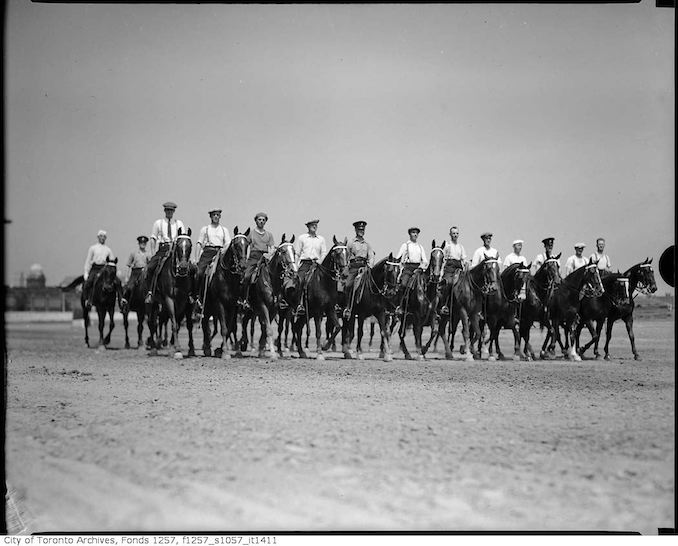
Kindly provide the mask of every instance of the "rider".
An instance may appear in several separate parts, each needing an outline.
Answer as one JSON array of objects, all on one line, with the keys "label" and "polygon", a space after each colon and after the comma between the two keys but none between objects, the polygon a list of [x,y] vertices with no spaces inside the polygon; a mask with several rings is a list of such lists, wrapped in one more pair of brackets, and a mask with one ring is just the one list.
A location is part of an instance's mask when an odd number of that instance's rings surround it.
[{"label": "rider", "polygon": [[[543,253],[538,254],[535,258],[532,263],[532,275],[534,275],[548,258],[552,257],[553,253],[554,241],[554,237],[547,237],[542,240],[545,249]],[[560,262],[558,259],[558,270],[560,267]]]},{"label": "rider", "polygon": [[600,272],[611,272],[612,264],[611,266],[611,261],[608,255],[604,253],[605,245],[605,239],[601,237],[596,240],[596,251],[590,256],[597,265]]},{"label": "rider", "polygon": [[[299,236],[296,241],[296,246],[297,262],[299,266],[298,272],[300,285],[305,292],[306,289],[306,282],[308,274],[313,264],[321,262],[327,253],[327,249],[325,239],[321,236],[317,234],[317,227],[320,220],[316,219],[306,223],[308,232]],[[302,315],[305,313],[304,304],[304,298],[302,297],[296,310],[296,315]]]},{"label": "rider", "polygon": [[503,267],[505,268],[516,263],[520,263],[526,266],[527,264],[527,260],[525,256],[521,255],[522,248],[524,241],[519,239],[513,241],[512,245],[514,251],[507,255],[503,263]]},{"label": "rider", "polygon": [[230,243],[231,239],[228,229],[220,224],[222,209],[212,209],[207,212],[211,219],[211,223],[201,228],[196,245],[197,266],[196,283],[198,287],[198,293],[196,314],[199,315],[203,308],[206,295],[205,285],[205,273],[207,268],[219,251],[228,247]]},{"label": "rider", "polygon": [[264,212],[258,212],[254,218],[256,226],[247,237],[249,244],[249,256],[247,260],[241,284],[243,291],[243,296],[239,303],[245,311],[251,308],[248,300],[250,287],[254,280],[253,276],[262,257],[270,259],[275,249],[275,242],[274,237],[271,232],[265,230],[264,227],[268,220],[268,215]]},{"label": "rider", "polygon": [[497,250],[491,246],[491,242],[493,235],[491,232],[483,232],[480,237],[483,241],[483,246],[479,247],[474,253],[471,264],[471,268],[476,266],[483,261],[486,256],[489,258],[499,259],[499,254]]},{"label": "rider", "polygon": [[[409,240],[402,244],[395,259],[401,259],[401,270],[398,285],[397,296],[396,301],[400,302],[403,296],[413,274],[418,269],[425,270],[428,265],[428,257],[424,248],[421,244],[416,241],[421,230],[417,227],[412,227],[408,229]],[[399,304],[394,311],[396,315],[401,316],[404,312]]]},{"label": "rider", "polygon": [[365,229],[367,222],[362,219],[353,223],[355,230],[356,236],[347,246],[347,254],[349,262],[348,267],[348,275],[345,282],[346,304],[346,308],[343,314],[343,318],[347,320],[351,317],[353,303],[353,291],[355,282],[357,275],[363,271],[366,266],[372,267],[374,264],[375,253],[370,244],[364,239]]},{"label": "rider", "polygon": [[83,288],[83,292],[85,296],[85,305],[88,309],[91,305],[92,289],[99,272],[107,262],[115,260],[112,250],[105,244],[108,233],[104,230],[99,230],[97,233],[98,242],[89,248],[84,267],[84,276],[85,282]]},{"label": "rider", "polygon": [[[152,256],[147,266],[146,277],[147,288],[146,303],[151,303],[155,288],[157,277],[157,273],[156,269],[161,260],[167,256],[170,251],[172,241],[174,241],[178,235],[178,230],[186,231],[184,225],[180,220],[173,219],[174,212],[178,206],[173,202],[165,202],[163,206],[165,217],[154,221],[150,238]],[[156,250],[156,242],[157,244],[157,253]]]},{"label": "rider", "polygon": [[131,253],[126,264],[129,270],[128,279],[124,289],[122,303],[127,304],[130,300],[133,287],[142,276],[144,268],[148,265],[151,256],[146,246],[149,239],[146,235],[137,236],[138,248]]},{"label": "rider", "polygon": [[452,226],[449,231],[450,235],[450,239],[445,246],[443,250],[445,261],[443,276],[441,283],[443,286],[442,300],[444,304],[441,308],[440,312],[444,315],[449,314],[449,307],[447,304],[453,286],[457,281],[462,270],[468,263],[468,258],[464,248],[458,241],[459,235],[459,228],[456,226]]},{"label": "rider", "polygon": [[564,268],[564,276],[567,276],[575,270],[588,264],[588,260],[583,256],[583,251],[586,245],[582,242],[574,244],[575,254],[569,257],[566,262]]}]

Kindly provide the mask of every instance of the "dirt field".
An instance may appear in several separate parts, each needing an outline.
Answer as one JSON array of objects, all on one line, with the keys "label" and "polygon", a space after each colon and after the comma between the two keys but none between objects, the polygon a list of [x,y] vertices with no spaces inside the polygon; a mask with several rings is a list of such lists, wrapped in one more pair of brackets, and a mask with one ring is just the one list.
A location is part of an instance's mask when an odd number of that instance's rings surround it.
[{"label": "dirt field", "polygon": [[[619,530],[656,534],[658,527],[674,527],[675,365],[673,320],[637,320],[636,338],[643,361],[633,361],[623,324],[616,324],[611,360],[504,362],[440,361],[436,355],[424,362],[396,360],[386,364],[370,352],[364,361],[345,361],[336,354],[324,361],[289,359],[280,360],[146,357],[145,351],[123,350],[122,324],[117,325],[110,350],[101,352],[84,347],[82,328],[67,324],[10,324],[8,328],[7,413],[6,443],[7,477],[11,492],[10,532],[58,531],[495,530]],[[502,347],[510,347],[505,332]]]}]

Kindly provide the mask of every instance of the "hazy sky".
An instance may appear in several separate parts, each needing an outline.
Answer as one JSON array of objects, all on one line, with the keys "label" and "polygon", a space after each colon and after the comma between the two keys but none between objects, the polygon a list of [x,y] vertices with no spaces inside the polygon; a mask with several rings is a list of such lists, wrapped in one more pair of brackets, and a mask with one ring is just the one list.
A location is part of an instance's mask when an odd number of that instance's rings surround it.
[{"label": "hazy sky", "polygon": [[489,229],[502,256],[510,253],[512,239],[525,238],[524,253],[530,260],[543,248],[539,240],[550,234],[565,259],[581,239],[592,253],[597,235],[606,237],[613,264],[623,270],[648,256],[656,258],[674,241],[674,10],[654,7],[654,1],[623,5],[109,5],[32,4],[27,0],[9,0],[6,17],[6,218],[6,282],[14,286],[33,263],[41,263],[51,286],[81,272],[86,253],[100,228],[109,231],[108,245],[123,259],[136,247],[136,236],[149,233],[167,199],[179,204],[175,215],[196,232],[209,221],[208,208],[224,208],[222,221],[228,228],[252,226],[254,212],[266,210],[273,235],[303,233],[307,219],[320,218],[319,233],[330,239],[353,235],[352,221],[363,218],[378,258],[398,249],[411,225],[418,225],[425,246],[447,237],[450,225],[457,224],[469,255],[481,244],[479,233]]}]

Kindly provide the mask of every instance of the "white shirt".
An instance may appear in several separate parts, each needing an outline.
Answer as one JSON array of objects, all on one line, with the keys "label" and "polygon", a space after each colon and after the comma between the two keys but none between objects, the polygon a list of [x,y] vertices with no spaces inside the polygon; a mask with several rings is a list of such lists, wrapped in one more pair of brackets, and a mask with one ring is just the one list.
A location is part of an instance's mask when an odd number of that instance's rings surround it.
[{"label": "white shirt", "polygon": [[525,256],[519,255],[512,251],[509,255],[507,255],[503,263],[503,267],[505,268],[516,263],[521,263],[526,266],[527,264],[527,260]]},{"label": "white shirt", "polygon": [[227,228],[221,225],[215,225],[210,224],[202,227],[200,231],[197,243],[200,247],[211,246],[215,246],[225,248],[230,244],[231,238]]},{"label": "white shirt", "polygon": [[499,259],[499,254],[496,248],[490,247],[490,249],[485,248],[485,246],[480,246],[474,253],[471,264],[471,268],[476,266],[483,261],[485,257]]},{"label": "white shirt", "polygon": [[[168,243],[177,238],[179,228],[181,228],[183,233],[186,234],[186,230],[183,223],[179,220],[173,218],[170,222],[167,218],[161,218],[154,222],[150,238],[155,240],[159,243]],[[168,236],[168,223],[169,221],[171,226],[171,237]]]},{"label": "white shirt", "polygon": [[590,256],[597,265],[599,270],[611,270],[612,265],[609,256],[605,254],[599,254],[597,250]]},{"label": "white shirt", "polygon": [[571,273],[576,269],[588,264],[588,260],[582,256],[581,258],[577,257],[576,254],[571,256],[566,260],[564,271],[564,276],[568,276]]},{"label": "white shirt", "polygon": [[468,258],[464,248],[460,243],[454,243],[450,240],[448,240],[443,250],[445,259],[453,259],[460,260],[462,263],[468,261]]},{"label": "white shirt", "polygon": [[419,263],[421,269],[425,269],[428,265],[428,258],[424,249],[420,243],[409,240],[402,244],[396,257],[396,259],[402,258],[402,263]]},{"label": "white shirt", "polygon": [[84,279],[87,280],[90,271],[93,264],[104,265],[108,260],[113,261],[115,258],[110,248],[106,245],[97,242],[88,249],[88,254],[84,266]]},{"label": "white shirt", "polygon": [[[535,258],[532,263],[532,275],[536,274],[536,273],[547,259],[545,253],[539,253]],[[557,260],[558,266],[559,271],[560,269],[560,260]]]},{"label": "white shirt", "polygon": [[322,236],[318,235],[312,236],[308,233],[304,233],[299,236],[295,244],[297,257],[297,263],[304,259],[316,260],[320,263],[327,253],[327,248],[325,240]]}]

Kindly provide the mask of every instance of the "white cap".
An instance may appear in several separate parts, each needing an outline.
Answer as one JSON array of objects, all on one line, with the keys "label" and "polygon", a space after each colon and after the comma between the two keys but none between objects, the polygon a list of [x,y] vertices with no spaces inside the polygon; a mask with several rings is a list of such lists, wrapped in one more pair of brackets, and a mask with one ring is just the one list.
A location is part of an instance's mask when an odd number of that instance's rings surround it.
[{"label": "white cap", "polygon": [[100,230],[97,232],[97,236],[107,236],[107,232],[104,230]]},{"label": "white cap", "polygon": [[523,240],[519,239],[515,240],[514,240],[512,244],[513,245],[519,244],[523,244],[524,242]]},{"label": "white cap", "polygon": [[579,243],[575,243],[574,248],[585,248],[585,243],[581,242],[577,242]]}]

